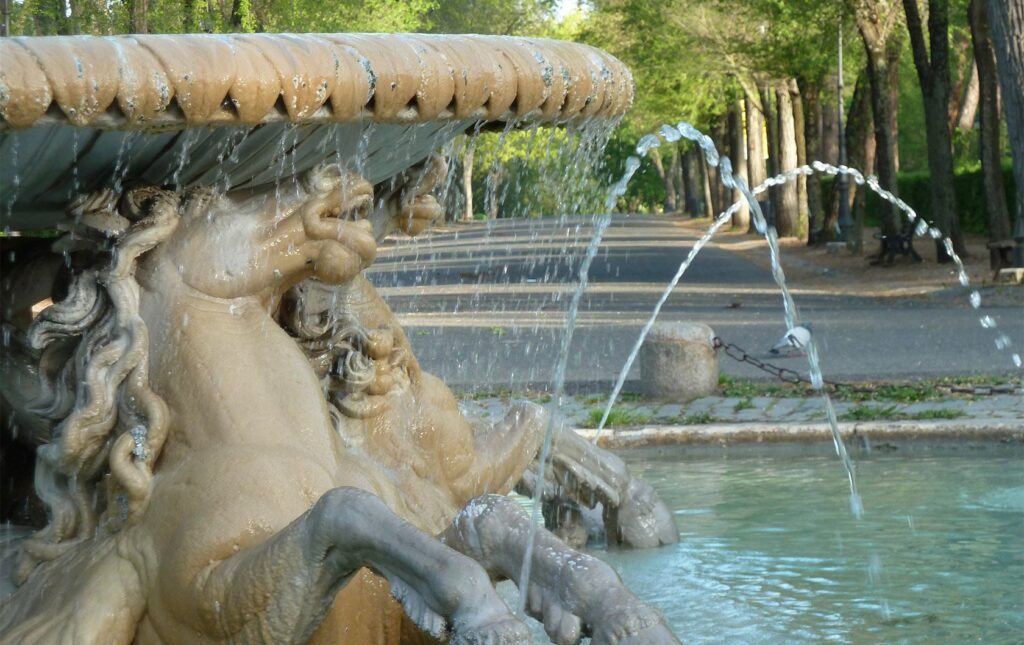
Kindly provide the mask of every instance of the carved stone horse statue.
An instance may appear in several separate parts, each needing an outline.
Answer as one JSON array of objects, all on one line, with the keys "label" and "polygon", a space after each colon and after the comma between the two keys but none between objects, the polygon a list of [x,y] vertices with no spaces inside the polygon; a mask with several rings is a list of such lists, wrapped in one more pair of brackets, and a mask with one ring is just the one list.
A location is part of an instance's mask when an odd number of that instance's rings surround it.
[{"label": "carved stone horse statue", "polygon": [[[184,197],[152,187],[90,196],[72,205],[78,233],[57,243],[73,260],[30,262],[6,305],[10,344],[1,373],[6,408],[24,441],[35,446],[34,486],[47,511],[45,528],[10,542],[0,569],[7,583],[0,605],[0,634],[11,643],[387,643],[447,640],[458,643],[529,643],[530,632],[497,595],[492,582],[507,578],[520,585],[530,525],[527,516],[507,494],[536,455],[549,418],[537,405],[518,404],[499,422],[484,428],[461,417],[453,395],[439,380],[421,370],[395,317],[361,273],[375,258],[378,238],[396,228],[415,235],[441,212],[430,192],[445,168],[436,159],[399,180],[376,188],[335,166],[320,167],[285,192],[224,196],[196,190]],[[532,553],[526,607],[556,643],[574,643],[591,634],[594,643],[676,643],[663,618],[628,591],[611,568],[539,529]],[[55,303],[32,317],[30,306],[52,295]]]}]

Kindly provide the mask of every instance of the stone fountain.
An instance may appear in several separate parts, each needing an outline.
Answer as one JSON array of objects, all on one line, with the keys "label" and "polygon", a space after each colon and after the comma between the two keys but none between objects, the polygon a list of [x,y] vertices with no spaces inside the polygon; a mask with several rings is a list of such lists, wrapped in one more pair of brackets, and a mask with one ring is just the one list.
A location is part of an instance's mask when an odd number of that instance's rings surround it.
[{"label": "stone fountain", "polygon": [[633,83],[624,65],[601,51],[577,44],[500,37],[324,34],[19,38],[0,40],[0,222],[4,230],[0,412],[3,416],[3,550],[0,562],[0,631],[5,642],[146,643],[150,642],[513,643],[529,641],[529,631],[496,594],[492,582],[506,578],[525,586],[526,607],[555,642],[677,643],[661,616],[626,589],[610,567],[542,530],[537,533],[529,581],[521,579],[530,520],[504,492],[543,485],[546,506],[604,507],[609,541],[651,547],[678,539],[671,516],[649,485],[630,477],[621,462],[564,431],[557,439],[544,483],[524,476],[549,425],[545,410],[523,402],[494,425],[463,418],[448,387],[421,369],[397,320],[364,276],[381,238],[395,231],[416,235],[442,214],[433,192],[446,176],[446,161],[435,153],[445,142],[481,122],[522,124],[614,118],[630,107]]}]

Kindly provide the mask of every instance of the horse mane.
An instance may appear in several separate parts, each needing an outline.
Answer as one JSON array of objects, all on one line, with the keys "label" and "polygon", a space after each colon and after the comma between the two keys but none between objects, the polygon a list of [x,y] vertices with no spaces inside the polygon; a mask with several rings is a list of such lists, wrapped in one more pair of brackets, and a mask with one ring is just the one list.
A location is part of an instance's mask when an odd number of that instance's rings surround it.
[{"label": "horse mane", "polygon": [[134,277],[138,258],[168,238],[178,225],[179,196],[156,188],[139,188],[119,198],[109,190],[80,198],[70,206],[75,222],[88,226],[87,235],[103,241],[99,260],[71,277],[66,296],[40,313],[27,330],[27,342],[39,355],[40,395],[30,403],[32,413],[52,423],[49,442],[36,448],[35,489],[47,510],[48,524],[23,543],[15,578],[20,585],[40,562],[54,559],[100,531],[114,533],[143,514],[151,492],[153,468],[166,439],[168,411],[165,402],[150,389],[148,378],[149,333],[139,311],[139,286]]}]

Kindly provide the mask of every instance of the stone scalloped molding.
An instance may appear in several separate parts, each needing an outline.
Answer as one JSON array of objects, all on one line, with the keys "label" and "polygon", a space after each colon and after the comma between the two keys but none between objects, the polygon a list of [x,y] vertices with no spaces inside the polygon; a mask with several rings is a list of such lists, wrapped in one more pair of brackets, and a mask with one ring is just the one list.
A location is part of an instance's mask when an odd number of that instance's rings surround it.
[{"label": "stone scalloped molding", "polygon": [[281,121],[296,123],[371,120],[379,122],[412,123],[438,119],[529,120],[554,121],[623,114],[633,104],[633,79],[623,63],[599,49],[577,43],[496,36],[443,36],[412,34],[206,34],[174,35],[23,37],[0,39],[0,131],[56,122],[97,128],[168,129],[210,125],[253,124]]}]

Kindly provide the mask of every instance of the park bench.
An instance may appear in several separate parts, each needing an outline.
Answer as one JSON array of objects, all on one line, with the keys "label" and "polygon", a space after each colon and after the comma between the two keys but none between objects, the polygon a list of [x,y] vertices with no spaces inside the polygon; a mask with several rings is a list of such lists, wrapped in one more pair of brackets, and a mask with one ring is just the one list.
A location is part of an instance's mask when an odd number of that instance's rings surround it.
[{"label": "park bench", "polygon": [[1013,239],[1006,239],[1005,240],[991,241],[986,244],[994,261],[994,270],[993,281],[998,281],[1002,269],[1012,267],[1013,263],[1011,256],[1016,243]]},{"label": "park bench", "polygon": [[910,258],[915,262],[921,262],[922,258],[913,247],[914,227],[908,222],[901,232],[895,235],[886,235],[879,233],[873,236],[881,242],[881,249],[876,260],[871,264],[893,264],[897,255]]}]

